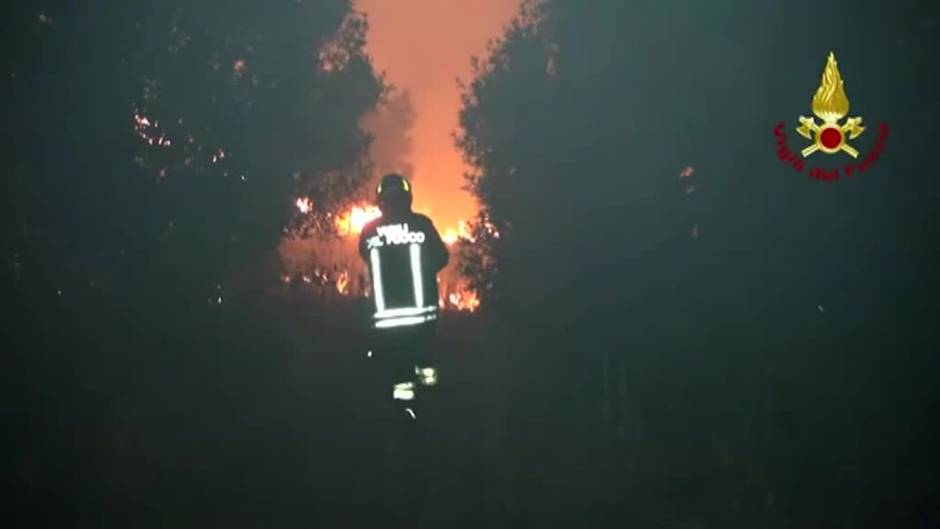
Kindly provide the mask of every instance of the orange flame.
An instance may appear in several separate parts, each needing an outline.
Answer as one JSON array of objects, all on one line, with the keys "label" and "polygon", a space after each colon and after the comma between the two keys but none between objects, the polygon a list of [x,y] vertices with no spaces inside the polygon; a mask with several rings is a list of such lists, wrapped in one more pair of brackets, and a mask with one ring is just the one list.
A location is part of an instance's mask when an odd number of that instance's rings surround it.
[{"label": "orange flame", "polygon": [[[332,271],[317,269],[293,276],[287,273],[280,278],[285,285],[295,281],[318,288],[334,289],[340,296],[371,296],[369,284],[360,284],[353,281],[353,277],[358,272],[340,265]],[[441,287],[439,302],[440,310],[458,312],[476,312],[482,304],[478,293],[469,286],[465,278],[461,277],[454,266],[449,266],[437,280]],[[361,204],[351,207],[340,215],[333,216],[338,233],[344,237],[351,237],[359,234],[367,223],[381,216],[381,211],[375,205]],[[475,239],[473,235],[474,225],[461,219],[456,226],[443,229],[441,239],[449,246],[465,242],[473,243]],[[294,203],[300,213],[305,214],[313,212],[314,205],[311,199],[304,197],[295,198]],[[494,237],[500,236],[493,226],[488,224],[484,227]]]},{"label": "orange flame", "polygon": [[450,245],[454,244],[458,239],[458,231],[452,228],[447,228],[442,236],[442,239],[445,244]]},{"label": "orange flame", "polygon": [[342,295],[349,295],[349,276],[348,271],[344,270],[337,279],[336,284],[337,291]]},{"label": "orange flame", "polygon": [[480,300],[476,292],[472,289],[461,286],[456,291],[449,294],[447,298],[448,304],[444,307],[459,311],[474,312],[480,305]]},{"label": "orange flame", "polygon": [[336,218],[336,227],[341,235],[352,235],[359,234],[367,223],[381,216],[381,212],[378,207],[372,205],[354,206],[347,212]]},{"label": "orange flame", "polygon": [[454,228],[446,228],[442,236],[443,242],[448,245],[452,245],[457,242],[463,240],[461,241],[475,242],[475,239],[472,234],[469,224],[465,220],[460,220],[456,229]]}]

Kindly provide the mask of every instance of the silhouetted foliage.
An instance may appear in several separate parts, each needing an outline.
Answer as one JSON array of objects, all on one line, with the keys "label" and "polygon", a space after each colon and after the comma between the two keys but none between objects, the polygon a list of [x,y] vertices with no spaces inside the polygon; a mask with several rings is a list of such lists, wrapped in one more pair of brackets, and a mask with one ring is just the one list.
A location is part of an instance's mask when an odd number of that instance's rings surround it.
[{"label": "silhouetted foliage", "polygon": [[[653,2],[529,0],[467,81],[458,142],[472,168],[467,183],[483,206],[470,239],[458,243],[462,270],[484,298],[483,310],[469,318],[442,317],[441,412],[427,447],[390,452],[361,367],[369,343],[349,299],[318,301],[300,283],[264,291],[277,276],[275,246],[287,232],[334,227],[330,213],[371,191],[365,184],[377,171],[402,164],[412,112],[407,97],[385,85],[362,52],[368,24],[345,0],[191,2],[54,0],[46,3],[8,2],[1,7],[0,111],[5,175],[0,205],[0,347],[4,352],[0,384],[5,518],[30,527],[416,526],[415,519],[390,520],[390,512],[432,513],[447,527],[929,527],[936,524],[938,368],[936,164],[932,144],[937,113],[937,5],[924,2]],[[870,149],[880,121],[892,126],[887,149],[871,171],[833,184],[816,181],[776,161],[772,126],[806,113],[828,51],[835,51],[853,109],[869,128],[855,146]],[[400,131],[370,154],[373,119]],[[417,469],[439,473],[437,496],[420,496]],[[315,214],[296,218],[296,197],[309,197]]]},{"label": "silhouetted foliage", "polygon": [[[499,298],[489,305],[513,332],[520,398],[530,401],[517,416],[524,439],[553,436],[587,416],[596,450],[567,471],[549,455],[531,464],[565,483],[538,493],[524,487],[517,498],[523,519],[592,513],[617,519],[694,526],[867,525],[928,518],[921,476],[900,492],[884,482],[892,472],[891,458],[906,454],[907,427],[862,426],[890,400],[923,445],[937,433],[922,423],[921,406],[936,406],[936,393],[896,381],[896,374],[938,365],[929,352],[938,336],[928,323],[938,275],[926,264],[936,257],[935,168],[916,130],[924,125],[923,107],[908,101],[935,101],[936,76],[913,78],[908,72],[929,70],[928,27],[937,27],[936,11],[906,3],[890,13],[876,3],[784,3],[777,5],[685,1],[644,4],[550,0],[525,2],[521,15],[476,67],[475,78],[466,88],[458,142],[474,170],[468,181],[492,224],[513,226],[497,247],[482,245],[464,262],[477,285],[496,284]],[[797,114],[807,114],[828,51],[837,55],[854,113],[862,114],[870,129],[857,141],[864,152],[873,146],[879,121],[891,123],[890,154],[881,158],[875,171],[830,185],[796,173],[776,160],[771,129],[780,120],[795,129]],[[587,508],[552,500],[571,493],[585,472],[595,487]],[[526,422],[532,415],[553,417],[545,423]],[[905,497],[870,508],[881,497]]]},{"label": "silhouetted foliage", "polygon": [[[3,8],[2,94],[5,175],[0,236],[0,291],[3,299],[4,401],[4,431],[16,432],[3,446],[14,466],[4,470],[4,484],[19,492],[3,507],[13,521],[20,511],[31,512],[31,526],[84,524],[96,516],[114,515],[120,470],[133,450],[115,440],[125,435],[172,436],[173,426],[157,434],[149,425],[174,405],[176,396],[206,405],[226,378],[224,366],[234,363],[250,370],[262,353],[275,354],[279,341],[248,315],[260,302],[260,292],[278,280],[276,247],[296,210],[293,199],[303,193],[324,208],[348,200],[369,179],[368,139],[359,119],[374,108],[384,87],[363,50],[368,23],[344,0],[267,3],[247,1],[221,2],[106,1],[102,2],[15,2]],[[257,378],[240,384],[266,384],[256,368]],[[141,476],[154,470],[138,460]],[[203,378],[199,390],[186,380]],[[140,516],[128,525],[149,525]]]}]

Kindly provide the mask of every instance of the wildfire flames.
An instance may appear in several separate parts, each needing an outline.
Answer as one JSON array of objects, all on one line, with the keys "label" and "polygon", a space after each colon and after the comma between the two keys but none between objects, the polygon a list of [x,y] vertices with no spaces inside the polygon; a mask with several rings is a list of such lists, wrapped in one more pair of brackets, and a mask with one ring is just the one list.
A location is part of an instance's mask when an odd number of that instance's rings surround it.
[{"label": "wildfire flames", "polygon": [[441,239],[449,246],[454,244],[460,240],[465,240],[470,242],[474,242],[474,238],[473,238],[468,225],[465,221],[460,220],[456,229],[450,228],[445,229]]},{"label": "wildfire flames", "polygon": [[[321,287],[329,286],[336,289],[337,294],[344,296],[368,295],[368,286],[362,283],[361,275],[359,281],[352,280],[362,271],[351,270],[348,266],[341,265],[330,271],[317,268],[312,271],[294,276],[286,274],[281,277],[283,283],[290,284],[296,281]],[[475,312],[481,303],[478,295],[473,289],[469,288],[453,267],[449,266],[441,275],[439,304],[442,309],[467,312]],[[343,213],[334,216],[337,232],[343,240],[347,242],[359,235],[366,224],[382,215],[377,206],[366,204],[359,204],[351,207]],[[464,221],[459,221],[457,228],[449,227],[442,230],[442,239],[447,246],[451,247],[462,241],[473,242],[470,225]],[[305,215],[313,212],[314,204],[308,197],[297,197],[294,202],[298,212]]]},{"label": "wildfire flames", "polygon": [[350,292],[348,290],[349,282],[349,275],[348,271],[344,270],[339,276],[336,282],[336,287],[339,294],[346,295]]},{"label": "wildfire flames", "polygon": [[468,288],[464,287],[449,294],[445,303],[442,299],[442,303],[443,308],[452,308],[461,311],[474,312],[480,305],[480,301],[476,292]]},{"label": "wildfire flames", "polygon": [[381,211],[375,205],[358,205],[353,207],[348,211],[336,218],[336,226],[339,233],[344,236],[353,235],[358,235],[369,222],[381,216]]}]

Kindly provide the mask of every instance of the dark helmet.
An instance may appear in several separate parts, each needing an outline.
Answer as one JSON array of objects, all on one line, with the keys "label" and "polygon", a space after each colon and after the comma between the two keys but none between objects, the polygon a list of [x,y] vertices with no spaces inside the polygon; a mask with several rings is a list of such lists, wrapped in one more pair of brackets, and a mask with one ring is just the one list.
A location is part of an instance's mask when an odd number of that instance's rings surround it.
[{"label": "dark helmet", "polygon": [[410,209],[412,201],[412,191],[411,184],[402,175],[392,173],[383,177],[377,189],[378,202],[380,207],[383,211],[399,209],[404,210]]}]

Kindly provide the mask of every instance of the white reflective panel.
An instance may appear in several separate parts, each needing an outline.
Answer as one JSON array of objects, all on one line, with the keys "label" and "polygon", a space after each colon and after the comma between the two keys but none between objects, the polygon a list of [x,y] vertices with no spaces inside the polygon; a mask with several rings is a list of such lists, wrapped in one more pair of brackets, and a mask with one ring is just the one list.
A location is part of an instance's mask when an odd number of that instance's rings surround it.
[{"label": "white reflective panel", "polygon": [[431,375],[422,375],[420,381],[423,386],[433,386],[437,384],[437,377],[435,373]]},{"label": "white reflective panel", "polygon": [[429,321],[437,320],[437,314],[431,313],[424,316],[417,316],[394,318],[386,319],[377,321],[374,326],[378,329],[415,325]]},{"label": "white reflective panel", "polygon": [[414,316],[429,313],[434,311],[436,307],[430,306],[432,307],[411,307],[388,309],[378,312],[374,316],[375,319],[380,319],[397,317],[402,316]]},{"label": "white reflective panel", "polygon": [[384,289],[382,281],[381,266],[379,253],[378,249],[374,248],[370,251],[370,260],[372,266],[376,308],[377,312],[385,311]]},{"label": "white reflective panel", "polygon": [[410,232],[407,222],[400,224],[390,224],[377,227],[378,235],[384,242],[383,244],[396,245],[400,245],[418,243],[423,243],[426,239],[424,232]]},{"label": "white reflective panel", "polygon": [[412,276],[413,281],[416,307],[424,307],[423,277],[421,263],[421,246],[418,244],[412,244],[410,247],[410,252]]},{"label": "white reflective panel", "polygon": [[415,316],[411,317],[405,317],[376,321],[375,328],[390,328],[415,325],[422,323],[429,320],[429,318],[424,316]]},{"label": "white reflective panel", "polygon": [[410,408],[406,408],[405,411],[410,415],[412,419],[416,419],[416,415],[414,411]]},{"label": "white reflective panel", "polygon": [[413,389],[395,389],[393,392],[393,399],[395,400],[412,401],[415,397]]}]

